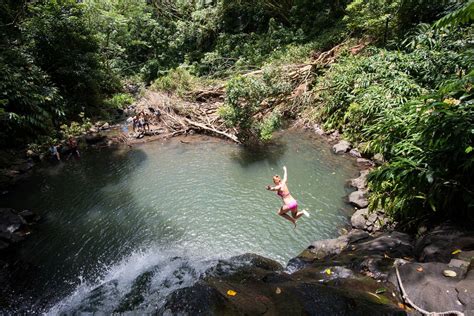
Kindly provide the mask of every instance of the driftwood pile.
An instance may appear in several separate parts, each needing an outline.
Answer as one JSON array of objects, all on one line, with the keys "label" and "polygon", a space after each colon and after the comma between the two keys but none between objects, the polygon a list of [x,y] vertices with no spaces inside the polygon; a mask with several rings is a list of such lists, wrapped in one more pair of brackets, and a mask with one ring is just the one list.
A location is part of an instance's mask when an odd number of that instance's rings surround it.
[{"label": "driftwood pile", "polygon": [[[232,140],[237,143],[240,143],[237,138],[235,130],[227,127],[217,113],[218,108],[222,105],[222,102],[215,101],[211,102],[191,102],[178,98],[173,97],[163,93],[148,91],[137,106],[136,111],[148,111],[155,114],[151,121],[152,125],[162,127],[158,130],[166,137],[199,133],[204,133],[211,134]],[[221,96],[225,95],[222,91]],[[213,93],[209,92],[210,96]]]},{"label": "driftwood pile", "polygon": [[[161,115],[155,116],[151,123],[160,127],[160,133],[168,137],[198,133],[205,133],[229,139],[236,143],[240,143],[236,135],[238,131],[234,128],[229,128],[219,116],[217,110],[223,104],[225,97],[225,84],[204,89],[189,91],[183,99],[164,93],[148,91],[137,105],[136,112],[144,111],[153,114],[160,113]],[[370,42],[362,41],[351,47],[346,43],[338,45],[327,51],[314,53],[309,63],[284,65],[281,69],[294,88],[290,94],[266,99],[261,103],[261,109],[255,113],[255,119],[261,119],[278,106],[284,104],[287,112],[295,112],[292,107],[297,107],[308,98],[312,97],[311,85],[318,70],[328,67],[335,61],[342,51],[347,49],[352,54],[357,54]],[[261,69],[244,74],[243,76],[260,76],[265,71]]]}]

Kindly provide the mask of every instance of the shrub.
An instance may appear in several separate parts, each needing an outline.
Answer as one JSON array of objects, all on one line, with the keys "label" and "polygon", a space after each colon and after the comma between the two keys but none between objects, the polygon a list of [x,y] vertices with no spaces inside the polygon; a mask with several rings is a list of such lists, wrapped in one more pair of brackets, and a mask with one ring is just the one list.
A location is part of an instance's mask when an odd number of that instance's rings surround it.
[{"label": "shrub", "polygon": [[175,92],[182,96],[186,92],[192,90],[196,86],[197,82],[196,77],[191,74],[185,67],[179,67],[169,71],[167,74],[155,80],[151,87],[151,89],[159,91]]},{"label": "shrub", "polygon": [[[280,119],[281,115],[273,110],[270,103],[276,101],[271,99],[282,95],[286,95],[294,89],[280,69],[270,68],[265,70],[261,77],[237,76],[228,81],[225,106],[218,111],[227,123],[227,124],[238,128],[238,138],[244,143],[250,143],[260,141],[266,141],[271,139],[271,134],[280,124]],[[270,113],[261,123],[265,111]],[[264,99],[266,104],[263,105]]]},{"label": "shrub", "polygon": [[114,94],[111,98],[105,100],[104,102],[107,107],[111,109],[123,109],[130,105],[134,102],[134,100],[133,96],[127,93],[116,93],[118,94]]},{"label": "shrub", "polygon": [[459,80],[452,81],[429,99],[421,98],[402,107],[392,110],[390,115],[384,115],[384,121],[377,121],[372,129],[377,136],[370,142],[383,149],[390,157],[390,161],[370,174],[369,182],[372,193],[370,202],[372,208],[381,207],[398,220],[413,224],[426,218],[445,219],[472,224],[474,207],[474,154],[473,150],[474,140],[474,94],[472,88],[474,81],[474,70]]}]

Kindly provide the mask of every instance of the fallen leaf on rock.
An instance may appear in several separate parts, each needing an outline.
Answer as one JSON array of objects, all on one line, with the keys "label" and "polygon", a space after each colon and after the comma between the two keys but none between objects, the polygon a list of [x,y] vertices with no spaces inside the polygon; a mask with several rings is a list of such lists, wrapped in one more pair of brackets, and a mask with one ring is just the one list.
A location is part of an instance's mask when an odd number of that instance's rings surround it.
[{"label": "fallen leaf on rock", "polygon": [[454,271],[450,270],[444,270],[443,273],[444,276],[449,277],[456,277],[457,275],[458,274]]},{"label": "fallen leaf on rock", "polygon": [[328,269],[324,270],[324,273],[328,274],[326,275],[331,275],[332,272],[331,272],[330,268],[326,268]]},{"label": "fallen leaf on rock", "polygon": [[232,290],[228,290],[227,293],[227,295],[232,296],[234,296],[238,293]]},{"label": "fallen leaf on rock", "polygon": [[279,287],[277,287],[275,293],[277,294],[281,294],[282,291],[281,290]]},{"label": "fallen leaf on rock", "polygon": [[462,252],[460,249],[457,249],[453,251],[452,254],[454,255],[459,253]]},{"label": "fallen leaf on rock", "polygon": [[386,290],[385,288],[379,288],[377,289],[376,289],[375,293],[377,294],[381,294],[387,291]]},{"label": "fallen leaf on rock", "polygon": [[404,304],[399,302],[398,305],[398,307],[407,311],[412,311],[412,310],[411,308]]},{"label": "fallen leaf on rock", "polygon": [[415,269],[419,272],[423,272],[423,267],[420,266]]}]

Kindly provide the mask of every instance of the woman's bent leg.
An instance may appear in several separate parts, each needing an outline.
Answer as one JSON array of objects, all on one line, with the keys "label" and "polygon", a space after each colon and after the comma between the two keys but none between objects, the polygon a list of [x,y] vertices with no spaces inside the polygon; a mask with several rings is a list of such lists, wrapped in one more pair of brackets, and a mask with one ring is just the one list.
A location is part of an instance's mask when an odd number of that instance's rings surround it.
[{"label": "woman's bent leg", "polygon": [[291,217],[287,214],[286,214],[289,210],[286,205],[284,206],[282,206],[279,211],[278,214],[279,215],[293,223],[295,226],[296,228],[296,220]]}]

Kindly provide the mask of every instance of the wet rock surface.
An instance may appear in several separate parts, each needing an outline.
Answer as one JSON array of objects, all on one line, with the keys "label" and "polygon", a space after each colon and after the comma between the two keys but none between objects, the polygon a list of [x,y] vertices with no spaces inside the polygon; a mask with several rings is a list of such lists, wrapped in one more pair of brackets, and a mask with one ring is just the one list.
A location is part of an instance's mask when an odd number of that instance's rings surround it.
[{"label": "wet rock surface", "polygon": [[40,220],[39,216],[28,210],[24,210],[19,212],[11,208],[0,208],[0,250],[6,250],[15,244],[25,239],[27,235],[31,234],[30,226]]},{"label": "wet rock surface", "polygon": [[375,291],[379,284],[373,280],[367,278],[357,279],[346,279],[352,276],[351,270],[341,268],[332,270],[329,274],[320,267],[309,267],[292,274],[285,273],[282,268],[275,270],[278,264],[272,264],[266,259],[262,259],[255,255],[244,255],[255,258],[254,262],[265,261],[264,265],[256,266],[252,264],[235,267],[232,273],[217,277],[211,274],[191,287],[186,288],[175,291],[168,297],[167,302],[158,312],[158,314],[169,315],[183,314],[196,315],[255,315],[259,314],[278,315],[363,315],[371,314],[404,315],[404,311],[398,308],[390,293],[377,295],[370,295],[371,291]]},{"label": "wet rock surface", "polygon": [[[441,312],[449,310],[461,311],[469,313],[474,308],[474,252],[471,248],[474,244],[470,243],[474,233],[447,224],[436,228],[416,240],[407,234],[395,231],[370,234],[364,230],[354,229],[346,235],[333,239],[318,241],[313,243],[297,257],[291,260],[286,269],[294,272],[291,276],[312,275],[318,275],[326,284],[352,284],[354,288],[361,289],[363,284],[353,283],[365,278],[377,281],[378,288],[369,293],[391,292],[404,307],[407,303],[401,299],[401,291],[395,270],[395,265],[399,267],[401,281],[409,298],[418,306],[431,312]],[[449,248],[442,251],[437,248],[433,252],[434,246]],[[426,262],[419,262],[418,259],[424,259]],[[454,239],[457,235],[458,241]]]}]

